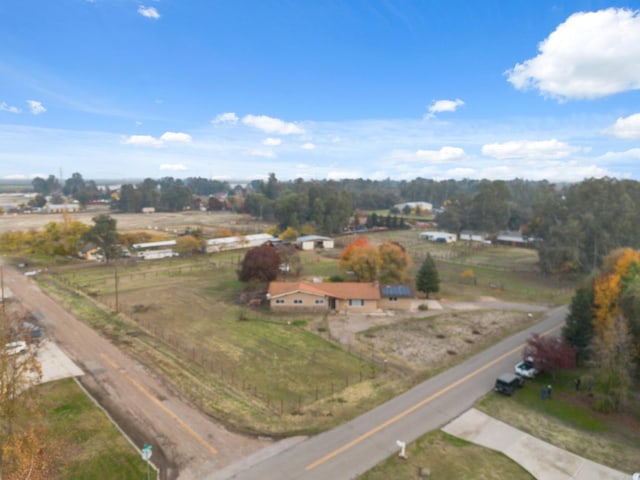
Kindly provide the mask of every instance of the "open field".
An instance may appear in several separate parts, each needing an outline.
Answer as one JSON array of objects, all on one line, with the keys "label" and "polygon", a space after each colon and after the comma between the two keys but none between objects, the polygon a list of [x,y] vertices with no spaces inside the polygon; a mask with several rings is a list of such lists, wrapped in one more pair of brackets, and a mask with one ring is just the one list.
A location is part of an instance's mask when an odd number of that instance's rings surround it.
[{"label": "open field", "polygon": [[[99,305],[107,303],[114,309],[114,268],[100,266],[78,270],[63,269],[55,277],[67,287],[87,293],[91,296],[70,295],[42,278],[43,286],[60,298],[80,317],[162,373],[207,411],[242,430],[274,434],[309,431],[334,420],[331,409],[323,411],[324,418],[311,419],[302,414],[302,408],[323,400],[330,404],[334,395],[373,381],[380,369],[356,352],[349,353],[304,327],[311,320],[301,316],[272,318],[267,311],[249,311],[236,304],[237,286],[234,256],[217,256],[215,266],[192,260],[177,260],[118,267],[118,316],[100,309]],[[364,397],[349,405],[359,411],[369,400]]]},{"label": "open field", "polygon": [[520,466],[502,454],[494,451],[465,441],[449,435],[441,431],[434,431],[409,444],[406,451],[408,459],[404,460],[394,455],[368,472],[359,477],[360,480],[419,480],[421,468],[428,468],[431,473],[431,478],[438,479],[508,480],[534,480],[532,476]]},{"label": "open field", "polygon": [[[165,212],[150,214],[136,214],[112,212],[107,206],[89,206],[86,211],[68,214],[71,221],[77,221],[93,226],[92,218],[101,214],[107,214],[113,217],[117,222],[117,227],[120,232],[124,232],[146,230],[156,232],[163,232],[172,238],[177,232],[184,231],[187,227],[200,228],[207,234],[213,235],[221,228],[229,228],[236,232],[248,234],[255,233],[262,233],[272,225],[253,220],[250,216],[237,214],[229,212],[206,212],[196,211],[174,212]],[[5,232],[18,230],[25,231],[33,229],[38,230],[50,222],[63,222],[63,215],[54,213],[50,214],[8,214],[0,215],[0,234]]]},{"label": "open field", "polygon": [[[56,478],[68,480],[79,479],[137,479],[146,478],[146,465],[140,456],[108,419],[85,394],[71,378],[41,385],[37,387],[40,395],[44,416],[39,419],[52,434],[52,438],[60,448],[61,469]],[[150,478],[156,478],[154,470],[150,469]]]},{"label": "open field", "polygon": [[[534,321],[523,312],[445,312],[440,314],[416,312],[392,317],[392,327],[363,332],[347,345],[334,335],[334,323],[346,320],[342,317],[304,314],[274,315],[265,307],[247,309],[246,300],[258,294],[237,281],[235,270],[242,257],[242,252],[229,252],[215,255],[150,262],[123,261],[116,266],[84,263],[52,268],[49,276],[40,277],[41,284],[79,316],[148,365],[158,370],[206,411],[239,430],[277,435],[312,432],[327,428],[368,409],[411,385],[417,379],[455,363]],[[325,277],[338,273],[334,253],[301,252],[305,275],[312,277]],[[453,288],[464,298],[478,298],[485,291],[476,285],[457,286]],[[506,276],[517,277],[522,273],[507,271]],[[414,339],[411,348],[406,347],[409,338]]]},{"label": "open field", "polygon": [[[601,414],[594,411],[590,406],[591,399],[584,382],[581,391],[576,391],[574,381],[581,374],[580,370],[558,372],[555,382],[548,373],[541,375],[534,380],[527,381],[526,386],[512,397],[492,393],[476,404],[477,408],[492,416],[547,442],[621,471],[638,472],[638,460],[640,453],[640,391],[632,391],[628,405],[621,413]],[[553,387],[553,398],[549,400],[541,400],[540,390],[550,382]],[[592,392],[597,392],[598,385],[594,384]]]},{"label": "open field", "polygon": [[[456,312],[414,312],[390,318],[389,326],[366,330],[345,344],[334,327],[345,318],[316,314],[272,315],[266,306],[247,308],[247,301],[263,293],[237,281],[236,269],[244,254],[240,251],[150,262],[125,260],[110,265],[76,262],[55,266],[39,278],[42,287],[68,307],[72,312],[156,371],[208,413],[240,431],[273,435],[317,432],[367,410],[432,373],[453,364],[536,320],[521,312],[476,311],[472,314]],[[535,251],[503,247],[469,248],[466,244],[442,245],[417,240],[417,231],[377,232],[370,237],[373,242],[398,241],[405,245],[415,260],[409,275],[413,277],[427,251],[436,258],[441,280],[440,298],[447,302],[492,298],[546,305],[561,304],[571,291],[554,285],[537,272]],[[184,212],[179,214],[115,215],[120,231],[148,229],[171,233],[189,226],[209,229],[208,234],[219,228],[258,228],[249,217],[227,213]],[[325,278],[339,274],[337,263],[342,246],[353,240],[355,236],[337,237],[335,250],[300,253],[305,278]],[[60,215],[22,216],[21,221],[61,221]],[[460,273],[471,267],[476,274],[476,283],[462,283]],[[98,211],[72,215],[89,221]]]}]

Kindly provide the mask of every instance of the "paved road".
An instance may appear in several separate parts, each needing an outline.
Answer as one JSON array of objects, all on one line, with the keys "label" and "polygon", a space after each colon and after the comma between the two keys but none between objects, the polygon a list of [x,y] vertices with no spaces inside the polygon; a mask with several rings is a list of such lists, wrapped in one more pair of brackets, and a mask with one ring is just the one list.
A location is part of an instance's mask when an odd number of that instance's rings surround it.
[{"label": "paved road", "polygon": [[82,369],[84,373],[81,382],[102,404],[139,447],[148,442],[153,446],[152,460],[161,467],[161,479],[202,479],[207,474],[246,456],[270,443],[265,440],[257,440],[232,433],[181,399],[164,383],[141,364],[122,352],[110,342],[70,314],[40,290],[36,283],[13,268],[4,266],[4,283],[25,308],[39,313],[40,319],[48,334]]},{"label": "paved road", "polygon": [[478,354],[461,364],[417,386],[403,394],[344,425],[316,436],[294,444],[272,456],[254,456],[207,477],[208,480],[232,479],[237,480],[271,479],[286,480],[334,480],[351,479],[365,472],[398,450],[396,440],[411,442],[427,432],[441,427],[470,408],[476,400],[492,389],[496,376],[501,373],[513,371],[513,366],[521,357],[521,350],[531,332],[543,333],[557,329],[563,323],[566,313],[566,307],[551,310],[542,322],[531,328],[517,334]]}]

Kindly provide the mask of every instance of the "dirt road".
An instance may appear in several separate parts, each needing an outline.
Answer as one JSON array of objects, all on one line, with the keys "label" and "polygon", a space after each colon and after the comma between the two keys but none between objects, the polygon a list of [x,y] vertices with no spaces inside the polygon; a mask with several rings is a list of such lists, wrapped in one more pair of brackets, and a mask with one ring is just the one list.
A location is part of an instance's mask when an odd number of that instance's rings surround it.
[{"label": "dirt road", "polygon": [[124,354],[107,340],[70,314],[40,290],[35,282],[11,267],[4,266],[4,284],[23,305],[26,309],[39,313],[48,335],[85,371],[80,381],[98,400],[139,447],[146,443],[153,446],[152,461],[161,468],[161,479],[200,479],[268,445],[271,441],[246,437],[231,432],[184,401],[170,388],[141,364]]}]

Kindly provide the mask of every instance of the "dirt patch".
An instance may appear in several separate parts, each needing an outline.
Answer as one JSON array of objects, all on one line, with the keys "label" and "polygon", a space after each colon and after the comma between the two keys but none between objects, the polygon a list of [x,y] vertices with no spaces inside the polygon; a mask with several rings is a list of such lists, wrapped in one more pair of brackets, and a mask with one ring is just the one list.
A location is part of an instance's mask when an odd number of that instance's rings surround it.
[{"label": "dirt patch", "polygon": [[[175,212],[162,212],[151,214],[133,213],[129,214],[113,212],[106,207],[89,207],[86,211],[68,214],[71,221],[77,221],[93,226],[92,218],[101,214],[111,215],[116,221],[118,230],[122,232],[140,230],[146,230],[156,232],[165,232],[172,235],[178,232],[183,231],[188,227],[201,229],[207,235],[213,235],[221,228],[225,227],[240,233],[260,233],[265,231],[270,225],[257,222],[248,215],[225,212],[205,212],[197,211]],[[39,230],[49,222],[63,223],[64,219],[62,214],[32,213],[34,214],[8,214],[0,215],[0,233],[15,231]]]},{"label": "dirt patch", "polygon": [[400,361],[418,370],[439,367],[451,357],[466,356],[501,338],[516,329],[522,329],[531,323],[531,319],[525,312],[482,310],[480,311],[446,312],[434,315],[400,319],[398,322],[389,321],[395,317],[386,317],[387,323],[375,325],[368,329],[355,334],[357,341],[386,356]]}]

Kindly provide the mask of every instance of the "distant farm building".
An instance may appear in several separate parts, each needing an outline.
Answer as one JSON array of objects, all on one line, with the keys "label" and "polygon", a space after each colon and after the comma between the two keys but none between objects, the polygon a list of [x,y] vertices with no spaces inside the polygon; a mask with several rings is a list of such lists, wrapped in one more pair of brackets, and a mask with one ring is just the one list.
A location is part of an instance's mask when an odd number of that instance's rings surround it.
[{"label": "distant farm building", "polygon": [[534,248],[535,244],[538,240],[537,239],[523,236],[520,231],[503,231],[498,234],[495,238],[494,243],[500,245],[506,245],[510,246],[521,247]]},{"label": "distant farm building", "polygon": [[460,241],[476,242],[486,244],[491,244],[491,240],[490,240],[488,235],[484,233],[475,232],[471,231],[462,231],[460,234]]},{"label": "distant farm building", "polygon": [[277,239],[269,234],[264,233],[260,234],[254,234],[243,236],[236,236],[211,239],[207,240],[206,243],[205,249],[207,253],[214,253],[231,250],[247,248],[252,248],[260,246],[266,242],[273,241]]},{"label": "distant farm building", "polygon": [[456,235],[451,233],[445,232],[429,231],[419,233],[419,239],[439,243],[451,243],[456,241]]},{"label": "distant farm building", "polygon": [[315,235],[305,235],[297,238],[296,243],[296,247],[302,250],[312,250],[317,248],[322,249],[327,249],[334,248],[334,241],[332,238]]},{"label": "distant farm building", "polygon": [[[278,240],[270,234],[262,234],[254,234],[243,236],[236,236],[210,239],[206,241],[204,251],[207,253],[214,253],[231,250],[258,247],[266,242]],[[173,257],[179,254],[173,250],[176,246],[176,240],[168,240],[164,241],[133,244],[132,248],[135,252],[136,257],[148,260]]]},{"label": "distant farm building", "polygon": [[166,258],[170,258],[179,255],[172,250],[176,245],[176,240],[168,240],[166,241],[150,242],[134,244],[133,243],[132,248],[135,252],[136,257],[146,260],[150,260]]},{"label": "distant farm building", "polygon": [[44,208],[43,206],[43,211],[49,213],[62,213],[66,212],[71,213],[75,213],[79,211],[80,205],[77,203],[69,203],[67,204],[47,204]]}]

